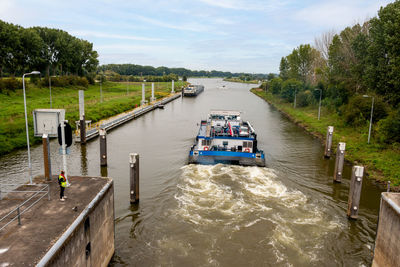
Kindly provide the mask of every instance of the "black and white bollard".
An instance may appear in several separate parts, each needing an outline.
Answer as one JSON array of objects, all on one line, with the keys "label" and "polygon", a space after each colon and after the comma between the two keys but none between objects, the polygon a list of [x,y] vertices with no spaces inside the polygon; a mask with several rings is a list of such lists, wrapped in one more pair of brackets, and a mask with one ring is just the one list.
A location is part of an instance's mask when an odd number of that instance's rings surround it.
[{"label": "black and white bollard", "polygon": [[326,158],[330,158],[331,156],[331,150],[333,137],[334,127],[332,126],[328,126],[327,131],[325,147],[324,155]]},{"label": "black and white bollard", "polygon": [[99,129],[100,141],[100,165],[103,166],[107,166],[107,147],[106,134],[106,130],[101,128]]},{"label": "black and white bollard", "polygon": [[130,165],[130,204],[134,204],[139,202],[139,155],[136,153],[130,153],[129,157],[130,157],[129,161]]},{"label": "black and white bollard", "polygon": [[353,166],[352,171],[352,175],[350,184],[350,188],[348,201],[348,205],[347,214],[350,219],[357,219],[358,217],[359,206],[361,193],[362,183],[364,168],[365,167],[359,166]]},{"label": "black and white bollard", "polygon": [[51,179],[52,174],[51,171],[51,165],[50,148],[49,137],[47,134],[43,134],[42,139],[43,147],[43,151],[44,169],[44,176],[47,181],[50,181]]},{"label": "black and white bollard", "polygon": [[337,149],[335,165],[334,174],[334,178],[333,176],[334,182],[340,183],[342,178],[343,173],[344,159],[345,153],[345,149],[346,143],[340,142],[339,143]]}]

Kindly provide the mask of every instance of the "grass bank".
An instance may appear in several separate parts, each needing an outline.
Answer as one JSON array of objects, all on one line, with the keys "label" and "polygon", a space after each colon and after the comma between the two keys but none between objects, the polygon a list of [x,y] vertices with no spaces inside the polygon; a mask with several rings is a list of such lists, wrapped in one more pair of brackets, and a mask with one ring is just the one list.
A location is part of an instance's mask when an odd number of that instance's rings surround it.
[{"label": "grass bank", "polygon": [[396,145],[386,145],[378,143],[372,135],[370,144],[367,144],[368,136],[368,125],[357,128],[346,125],[343,119],[335,112],[330,112],[322,107],[320,120],[318,122],[318,107],[293,108],[293,104],[285,102],[280,98],[259,88],[255,88],[250,91],[264,99],[287,116],[294,122],[315,136],[319,137],[321,140],[325,140],[327,126],[334,126],[333,147],[335,153],[338,142],[346,142],[346,160],[355,164],[360,164],[365,167],[369,177],[379,182],[384,183],[391,182],[391,186],[394,186],[397,192],[400,188],[400,148]]},{"label": "grass bank", "polygon": [[[85,111],[86,119],[96,122],[100,120],[134,108],[136,104],[140,104],[142,83],[138,82],[123,83],[121,82],[106,82],[102,84],[103,103],[100,103],[100,89],[99,84],[91,85],[87,88],[81,88],[76,86],[64,88],[56,87],[52,88],[52,108],[66,110],[66,118],[75,129],[75,121],[79,120],[79,103],[78,90],[81,89],[85,90]],[[22,90],[18,90],[7,94],[0,94],[0,155],[8,153],[16,149],[26,147],[26,140],[24,110],[23,94]],[[26,94],[30,142],[35,143],[41,142],[41,138],[37,138],[33,137],[33,121],[32,110],[42,108],[50,108],[49,88],[40,88],[28,83],[26,90]],[[168,95],[171,90],[171,82],[155,82],[155,97],[160,98]],[[146,99],[149,99],[151,95],[151,83],[146,83]],[[174,83],[176,90],[185,84],[179,81]]]},{"label": "grass bank", "polygon": [[258,80],[244,81],[238,78],[226,78],[222,79],[225,81],[234,82],[242,83],[251,84],[258,84],[259,82]]}]

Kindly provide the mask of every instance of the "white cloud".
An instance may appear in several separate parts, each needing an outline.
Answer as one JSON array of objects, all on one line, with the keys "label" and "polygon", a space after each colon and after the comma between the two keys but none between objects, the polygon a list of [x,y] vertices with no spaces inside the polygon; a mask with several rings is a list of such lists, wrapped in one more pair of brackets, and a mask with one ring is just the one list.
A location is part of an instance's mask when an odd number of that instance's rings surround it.
[{"label": "white cloud", "polygon": [[137,36],[128,35],[108,34],[110,33],[91,31],[75,31],[73,30],[69,32],[73,35],[81,36],[86,37],[95,37],[113,39],[123,39],[128,40],[147,41],[160,41],[163,39],[157,38],[153,38]]}]

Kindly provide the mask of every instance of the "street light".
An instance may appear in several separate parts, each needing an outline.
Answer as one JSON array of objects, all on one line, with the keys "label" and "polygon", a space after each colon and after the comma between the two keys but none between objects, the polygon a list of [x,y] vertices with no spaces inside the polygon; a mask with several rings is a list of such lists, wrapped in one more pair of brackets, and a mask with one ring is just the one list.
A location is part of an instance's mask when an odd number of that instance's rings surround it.
[{"label": "street light", "polygon": [[28,126],[27,111],[26,101],[25,84],[24,79],[26,75],[37,75],[41,73],[38,71],[31,71],[33,72],[23,74],[23,78],[22,76],[23,82],[23,87],[24,105],[25,116],[26,132],[27,143],[28,153],[28,164],[30,180],[30,184],[32,184],[32,168],[30,151],[29,136]]},{"label": "street light", "polygon": [[314,89],[320,91],[320,98],[319,102],[318,115],[318,120],[320,120],[320,116],[321,104],[322,90],[317,88],[318,89]]},{"label": "street light", "polygon": [[374,97],[372,96],[367,95],[363,95],[364,98],[372,98],[371,112],[370,117],[369,131],[368,138],[368,145],[370,142],[371,131],[372,125],[373,112],[374,102]]}]

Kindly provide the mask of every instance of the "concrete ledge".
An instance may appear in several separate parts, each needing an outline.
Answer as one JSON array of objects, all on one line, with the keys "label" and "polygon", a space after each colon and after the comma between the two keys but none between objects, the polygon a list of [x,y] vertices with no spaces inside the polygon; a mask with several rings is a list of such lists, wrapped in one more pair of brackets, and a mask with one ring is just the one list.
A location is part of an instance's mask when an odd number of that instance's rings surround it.
[{"label": "concrete ledge", "polygon": [[400,193],[390,193],[384,192],[382,194],[377,234],[375,242],[374,257],[372,266],[377,267],[384,267],[399,266],[400,262]]}]

